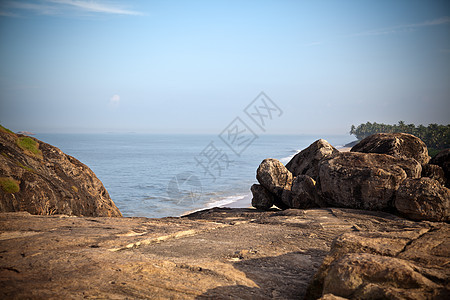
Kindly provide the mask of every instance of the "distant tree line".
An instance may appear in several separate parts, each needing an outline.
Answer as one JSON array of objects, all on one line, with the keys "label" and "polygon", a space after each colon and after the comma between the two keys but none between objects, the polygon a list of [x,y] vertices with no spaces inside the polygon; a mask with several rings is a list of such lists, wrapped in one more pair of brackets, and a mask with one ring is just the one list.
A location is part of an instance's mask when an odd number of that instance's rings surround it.
[{"label": "distant tree line", "polygon": [[373,123],[367,122],[356,127],[352,124],[350,134],[355,135],[358,140],[362,140],[366,137],[376,133],[407,133],[412,134],[422,139],[429,148],[440,149],[450,148],[450,124],[446,125],[432,124],[425,126],[421,125],[417,126],[413,124],[407,124],[403,121],[399,121],[398,124],[393,125],[389,125],[381,123]]}]

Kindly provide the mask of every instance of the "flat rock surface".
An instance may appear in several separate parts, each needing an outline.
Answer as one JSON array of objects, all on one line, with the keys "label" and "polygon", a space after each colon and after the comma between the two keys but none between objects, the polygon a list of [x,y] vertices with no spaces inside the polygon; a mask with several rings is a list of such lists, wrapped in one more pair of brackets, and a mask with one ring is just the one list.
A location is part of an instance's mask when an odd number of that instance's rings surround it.
[{"label": "flat rock surface", "polygon": [[[410,221],[385,213],[343,209],[324,209],[272,211],[263,212],[252,209],[214,209],[198,212],[182,218],[165,218],[161,219],[55,216],[39,216],[21,212],[0,214],[0,299],[17,298],[57,298],[62,299],[83,298],[138,299],[152,298],[193,299],[211,298],[218,299],[300,299],[304,297],[309,284],[328,253],[333,240],[344,233],[387,233],[401,237],[402,244],[393,247],[403,248],[432,227],[429,222],[418,222]],[[414,254],[405,252],[403,258],[414,259]],[[420,242],[415,242],[420,249]]]}]

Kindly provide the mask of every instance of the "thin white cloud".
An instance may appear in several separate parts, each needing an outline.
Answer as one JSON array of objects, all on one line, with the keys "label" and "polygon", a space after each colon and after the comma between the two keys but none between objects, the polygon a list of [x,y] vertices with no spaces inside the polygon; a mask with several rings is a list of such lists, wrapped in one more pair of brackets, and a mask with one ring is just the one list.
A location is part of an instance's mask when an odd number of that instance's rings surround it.
[{"label": "thin white cloud", "polygon": [[134,11],[125,9],[120,7],[107,4],[96,1],[69,0],[50,0],[48,1],[56,4],[60,4],[80,9],[85,11],[92,12],[111,14],[130,15],[141,15],[141,13]]},{"label": "thin white cloud", "polygon": [[411,31],[417,28],[427,27],[431,26],[442,25],[450,23],[450,17],[444,17],[419,23],[405,24],[391,27],[381,28],[363,32],[353,34],[345,36],[346,37],[363,36],[380,35],[393,34],[402,32]]},{"label": "thin white cloud", "polygon": [[53,6],[43,3],[20,2],[14,1],[9,1],[4,4],[4,7],[11,9],[18,10],[26,10],[33,11],[36,13],[46,15],[51,15],[59,13],[57,7]]},{"label": "thin white cloud", "polygon": [[72,0],[47,0],[35,2],[30,1],[26,2],[10,1],[2,3],[1,8],[0,16],[19,16],[20,11],[30,11],[42,15],[61,15],[71,13],[99,13],[104,14],[127,15],[144,15],[140,12],[126,9],[117,5],[100,1]]},{"label": "thin white cloud", "polygon": [[[450,24],[450,16],[446,16],[437,19],[425,21],[424,22],[407,24],[400,25],[389,27],[375,29],[346,35],[338,36],[332,39],[333,40],[352,37],[375,36],[378,35],[383,35],[396,34],[404,32],[410,32],[415,30],[419,28]],[[326,43],[323,41],[317,41],[308,43],[303,46],[307,47],[320,45]]]}]

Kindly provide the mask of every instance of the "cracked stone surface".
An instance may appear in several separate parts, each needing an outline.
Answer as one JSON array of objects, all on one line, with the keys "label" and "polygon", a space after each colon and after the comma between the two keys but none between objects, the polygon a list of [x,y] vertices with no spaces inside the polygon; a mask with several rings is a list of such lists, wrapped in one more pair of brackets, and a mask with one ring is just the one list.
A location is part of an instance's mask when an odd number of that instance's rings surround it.
[{"label": "cracked stone surface", "polygon": [[[161,219],[54,216],[37,216],[22,212],[0,214],[0,299],[23,298],[31,299],[54,298],[95,298],[128,299],[170,298],[175,299],[301,299],[305,296],[312,280],[314,285],[308,290],[320,291],[316,298],[322,296],[324,271],[335,259],[346,257],[346,261],[353,262],[355,258],[346,256],[363,251],[367,254],[396,259],[397,265],[415,266],[414,271],[441,289],[448,284],[448,228],[447,223],[419,222],[410,221],[386,213],[344,209],[325,209],[270,211],[264,212],[253,209],[215,209],[195,213],[182,218],[165,218]],[[340,299],[333,292],[334,282],[327,282],[325,299]],[[334,267],[333,272],[348,268],[345,264]],[[353,285],[345,289],[346,296],[351,295]],[[374,263],[371,255],[364,262]]]}]

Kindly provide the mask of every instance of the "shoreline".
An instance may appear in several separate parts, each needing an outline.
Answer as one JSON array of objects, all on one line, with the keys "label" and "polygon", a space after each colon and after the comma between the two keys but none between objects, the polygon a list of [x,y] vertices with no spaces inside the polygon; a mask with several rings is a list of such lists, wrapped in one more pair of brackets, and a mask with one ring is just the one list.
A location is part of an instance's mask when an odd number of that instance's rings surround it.
[{"label": "shoreline", "polygon": [[[184,216],[200,211],[210,209],[214,207],[218,207],[225,208],[223,207],[232,208],[253,208],[251,204],[252,199],[252,195],[250,191],[250,186],[249,191],[247,195],[239,195],[226,197],[222,199],[213,201],[209,203],[206,203],[204,207],[198,209],[186,211],[179,216]],[[351,149],[351,147],[337,146],[336,149],[341,152],[349,152]],[[299,151],[288,158],[290,159],[284,163],[285,165],[293,157],[301,151]],[[229,202],[226,202],[227,198],[237,198],[236,200],[232,200]],[[220,203],[224,201],[227,203],[220,204]]]}]

